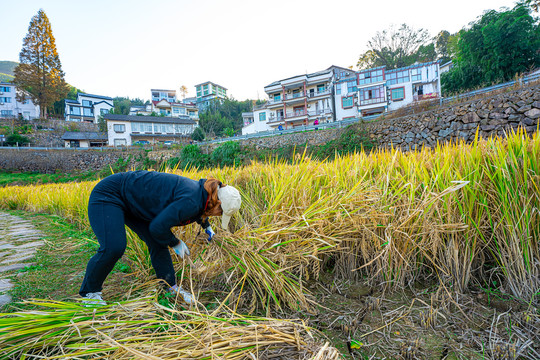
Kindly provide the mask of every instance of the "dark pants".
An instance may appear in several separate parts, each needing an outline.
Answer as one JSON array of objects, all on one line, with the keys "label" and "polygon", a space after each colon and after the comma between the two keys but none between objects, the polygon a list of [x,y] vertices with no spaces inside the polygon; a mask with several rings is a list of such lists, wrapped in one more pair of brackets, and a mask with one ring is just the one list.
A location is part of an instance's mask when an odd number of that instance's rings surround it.
[{"label": "dark pants", "polygon": [[138,219],[128,212],[129,205],[124,203],[121,197],[120,192],[123,180],[123,174],[116,174],[106,178],[98,183],[91,193],[88,208],[88,213],[90,224],[98,240],[100,246],[96,254],[89,260],[83,282],[80,289],[79,293],[82,297],[88,293],[101,291],[104,281],[113,268],[115,264],[122,256],[126,248],[126,234],[125,225],[132,229],[148,246],[152,264],[158,278],[163,280],[171,286],[176,285],[176,277],[168,247],[157,243],[152,237],[148,229],[149,222]]}]

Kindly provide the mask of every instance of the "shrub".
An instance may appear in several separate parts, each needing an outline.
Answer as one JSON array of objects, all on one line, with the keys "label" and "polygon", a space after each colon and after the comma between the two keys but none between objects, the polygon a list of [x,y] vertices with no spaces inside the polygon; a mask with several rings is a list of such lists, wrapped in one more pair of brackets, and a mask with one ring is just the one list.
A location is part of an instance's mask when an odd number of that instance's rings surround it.
[{"label": "shrub", "polygon": [[211,157],[212,162],[217,165],[222,167],[225,166],[237,166],[241,165],[242,161],[240,157],[241,150],[238,142],[229,141],[218,147],[212,152]]},{"label": "shrub", "polygon": [[18,146],[24,145],[30,142],[30,140],[28,137],[15,133],[14,134],[8,135],[6,139],[5,144],[9,146],[13,146],[20,145]]},{"label": "shrub", "polygon": [[193,140],[198,141],[203,141],[206,136],[203,129],[201,127],[197,127],[194,131],[191,136]]}]

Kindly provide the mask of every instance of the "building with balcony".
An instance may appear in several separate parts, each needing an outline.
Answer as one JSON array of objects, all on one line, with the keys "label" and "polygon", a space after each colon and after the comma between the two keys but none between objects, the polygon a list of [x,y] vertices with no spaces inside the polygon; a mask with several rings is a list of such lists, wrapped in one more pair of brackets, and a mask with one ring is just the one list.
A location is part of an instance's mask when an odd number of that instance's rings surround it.
[{"label": "building with balcony", "polygon": [[440,79],[440,66],[438,61],[433,62],[414,64],[410,66],[393,70],[389,70],[385,71],[386,84],[388,101],[388,110],[391,111],[413,103],[425,100],[431,100],[440,98],[441,94]]},{"label": "building with balcony", "polygon": [[212,82],[208,81],[207,82],[195,85],[196,91],[196,103],[198,108],[202,111],[206,109],[212,103],[216,101],[221,101],[227,97],[227,88]]},{"label": "building with balcony", "polygon": [[153,89],[152,89],[151,90],[151,99],[152,101],[156,101],[158,102],[162,100],[166,100],[169,102],[177,102],[176,90]]},{"label": "building with balcony", "polygon": [[107,123],[108,144],[111,146],[129,146],[139,142],[154,144],[161,143],[184,143],[189,141],[192,133],[197,126],[196,122],[187,116],[177,117],[145,116],[136,116],[108,114],[103,117]]},{"label": "building with balcony", "polygon": [[15,117],[17,118],[21,117],[26,120],[39,118],[40,114],[40,110],[39,106],[34,104],[30,99],[21,102],[16,100],[17,88],[13,84],[6,82],[0,82],[0,118],[11,118]]},{"label": "building with balcony", "polygon": [[85,122],[98,123],[99,116],[103,116],[109,113],[113,108],[113,99],[110,97],[90,94],[82,93],[78,93],[76,100],[65,99],[65,120],[68,121]]},{"label": "building with balcony", "polygon": [[[275,129],[280,127],[284,129],[305,125],[311,125],[315,122],[321,123],[335,121],[334,110],[333,92],[332,90],[334,66],[325,70],[314,73],[296,76],[274,82],[264,88],[264,89],[270,99],[266,105],[267,123],[269,129]],[[254,109],[254,121],[257,122],[257,116]]]}]

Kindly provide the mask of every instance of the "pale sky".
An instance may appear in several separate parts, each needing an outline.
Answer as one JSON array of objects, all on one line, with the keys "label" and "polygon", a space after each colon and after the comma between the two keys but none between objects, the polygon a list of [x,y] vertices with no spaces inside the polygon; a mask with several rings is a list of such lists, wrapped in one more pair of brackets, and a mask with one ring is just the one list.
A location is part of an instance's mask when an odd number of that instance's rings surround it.
[{"label": "pale sky", "polygon": [[310,0],[276,0],[272,1],[246,0],[184,0],[168,1],[116,0],[68,1],[0,0],[0,15],[3,35],[0,39],[0,60],[17,61],[31,19],[42,7],[49,18],[67,82],[89,93],[110,96],[125,96],[150,99],[150,88],[173,89],[178,91],[181,85],[187,86],[190,97],[195,95],[194,85],[208,80],[228,88],[228,95],[238,100],[266,98],[263,88],[274,81],[301,74],[319,71],[334,65],[348,67],[355,64],[360,54],[366,50],[366,42],[378,32],[394,24],[406,23],[415,28],[425,28],[433,37],[441,30],[456,32],[478,17],[486,10],[515,6],[514,0],[455,0],[451,1],[391,0],[382,1]]}]

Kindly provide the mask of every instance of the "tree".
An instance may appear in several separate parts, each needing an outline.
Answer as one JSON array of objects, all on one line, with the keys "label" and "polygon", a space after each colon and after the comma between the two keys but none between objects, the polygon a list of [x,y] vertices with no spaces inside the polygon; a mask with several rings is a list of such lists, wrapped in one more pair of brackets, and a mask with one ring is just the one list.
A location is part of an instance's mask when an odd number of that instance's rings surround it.
[{"label": "tree", "polygon": [[[398,29],[392,26],[388,29],[378,32],[367,44],[369,49],[361,55],[357,63],[358,69],[364,69],[382,66],[386,66],[387,69],[393,69],[407,66],[415,63],[418,59],[418,51],[422,45],[428,45],[429,33],[423,29],[416,30],[403,23]],[[428,54],[427,49],[423,49],[424,58]]]},{"label": "tree", "polygon": [[56,101],[64,98],[68,91],[67,85],[64,79],[64,74],[56,47],[54,38],[49,20],[44,11],[40,9],[37,14],[31,20],[28,32],[23,41],[23,47],[19,56],[20,63],[14,70],[15,76],[13,82],[19,89],[24,90],[18,92],[17,97],[18,101],[23,101],[29,98],[35,103],[40,106],[40,117],[46,117],[47,111],[47,107],[52,105]]},{"label": "tree", "polygon": [[182,99],[185,99],[188,92],[188,90],[186,86],[185,85],[181,85],[180,88],[180,94],[182,95]]},{"label": "tree", "polygon": [[506,9],[499,12],[492,10],[485,12],[480,19],[472,23],[469,29],[463,29],[457,34],[456,53],[454,60],[454,67],[448,72],[443,74],[441,79],[444,92],[456,92],[512,79],[516,75],[540,66],[540,26],[530,14],[531,9],[523,4],[518,4],[512,9]]},{"label": "tree", "polygon": [[447,31],[442,29],[435,38],[435,48],[437,55],[438,60],[440,60],[441,64],[444,64],[451,60],[451,53],[450,55],[451,47],[451,39],[454,37]]},{"label": "tree", "polygon": [[229,128],[236,132],[241,129],[243,125],[242,112],[248,112],[252,110],[253,100],[238,101],[234,99],[228,98],[221,101],[215,101],[203,112],[199,113],[200,125],[207,135],[214,136],[221,136],[227,134],[225,129]]}]

